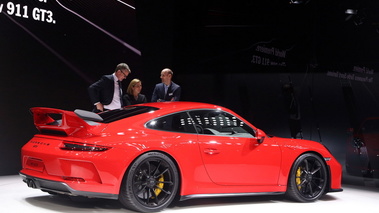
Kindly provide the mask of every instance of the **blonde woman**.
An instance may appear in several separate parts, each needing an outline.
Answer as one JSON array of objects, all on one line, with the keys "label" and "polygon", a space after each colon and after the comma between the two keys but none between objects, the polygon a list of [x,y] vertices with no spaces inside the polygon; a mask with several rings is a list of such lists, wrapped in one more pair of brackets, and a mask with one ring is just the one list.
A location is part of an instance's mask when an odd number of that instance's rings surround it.
[{"label": "blonde woman", "polygon": [[132,105],[142,103],[146,103],[147,101],[146,96],[142,94],[141,95],[142,83],[139,79],[133,79],[129,84],[128,89],[127,87],[127,92],[123,97],[123,102],[125,106],[128,105]]}]

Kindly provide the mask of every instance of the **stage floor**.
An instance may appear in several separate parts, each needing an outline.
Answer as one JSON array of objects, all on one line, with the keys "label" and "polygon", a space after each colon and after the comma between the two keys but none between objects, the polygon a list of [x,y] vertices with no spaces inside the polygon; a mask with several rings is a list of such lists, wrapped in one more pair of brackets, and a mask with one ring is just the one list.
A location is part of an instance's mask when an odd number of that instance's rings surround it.
[{"label": "stage floor", "polygon": [[[356,212],[379,209],[379,188],[375,185],[371,185],[371,182],[366,182],[360,185],[346,184],[343,185],[344,192],[329,193],[316,202],[312,203],[298,203],[292,202],[277,196],[218,198],[196,199],[179,202],[175,205],[164,210],[163,212],[194,212],[198,213],[205,212],[265,212],[268,210],[279,212],[302,212],[313,213],[339,211],[340,213],[347,212]],[[53,196],[36,189],[28,188],[18,175],[0,176],[0,212],[23,212],[34,213],[57,212],[93,212],[91,213],[104,212],[110,213],[119,212],[133,212],[126,209],[116,200],[94,199],[84,199],[74,201],[63,196]]]}]

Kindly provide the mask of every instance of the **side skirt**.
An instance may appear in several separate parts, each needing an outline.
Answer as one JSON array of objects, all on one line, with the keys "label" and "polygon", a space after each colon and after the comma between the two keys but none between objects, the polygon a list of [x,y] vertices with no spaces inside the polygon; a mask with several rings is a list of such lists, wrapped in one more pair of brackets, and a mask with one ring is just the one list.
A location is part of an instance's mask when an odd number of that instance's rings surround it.
[{"label": "side skirt", "polygon": [[277,195],[282,195],[286,193],[284,192],[259,192],[255,193],[234,193],[216,194],[203,194],[185,195],[180,197],[180,201],[189,200],[189,199],[204,198],[223,197],[227,197],[246,196],[258,196]]}]

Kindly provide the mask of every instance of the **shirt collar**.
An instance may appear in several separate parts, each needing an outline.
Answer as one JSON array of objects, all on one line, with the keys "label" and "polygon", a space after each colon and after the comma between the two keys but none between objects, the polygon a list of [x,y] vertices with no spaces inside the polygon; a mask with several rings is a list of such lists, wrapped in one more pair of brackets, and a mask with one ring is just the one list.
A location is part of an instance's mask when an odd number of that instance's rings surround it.
[{"label": "shirt collar", "polygon": [[115,74],[115,73],[112,74],[114,82],[117,83],[118,83],[118,79],[116,75]]}]

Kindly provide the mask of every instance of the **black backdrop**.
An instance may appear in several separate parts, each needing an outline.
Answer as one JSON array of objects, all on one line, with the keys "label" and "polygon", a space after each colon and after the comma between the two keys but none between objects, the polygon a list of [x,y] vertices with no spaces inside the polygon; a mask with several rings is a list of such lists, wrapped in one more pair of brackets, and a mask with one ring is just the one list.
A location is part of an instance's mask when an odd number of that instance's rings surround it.
[{"label": "black backdrop", "polygon": [[[158,1],[138,0],[107,1],[99,0],[0,0],[0,66],[1,74],[0,95],[1,99],[0,124],[0,175],[17,174],[20,168],[20,149],[36,132],[28,109],[37,106],[52,107],[70,110],[91,108],[86,88],[103,74],[110,74],[118,63],[127,62],[133,71],[127,79],[140,78],[143,83],[143,93],[150,98],[154,84],[160,81],[159,76],[161,68],[169,67],[174,70],[174,81],[183,87],[182,99],[186,101],[199,101],[222,105],[232,109],[269,134],[286,137],[298,136],[297,131],[301,129],[303,138],[323,142],[343,164],[351,135],[348,129],[355,128],[365,119],[378,116],[377,56],[379,37],[378,30],[379,16],[374,12],[379,10],[379,2],[374,1],[342,0],[333,1],[321,0],[302,0],[297,1],[283,0],[238,0],[234,1],[216,0],[199,0],[185,1],[163,0]],[[345,9],[358,9],[356,14],[347,14]]]}]

